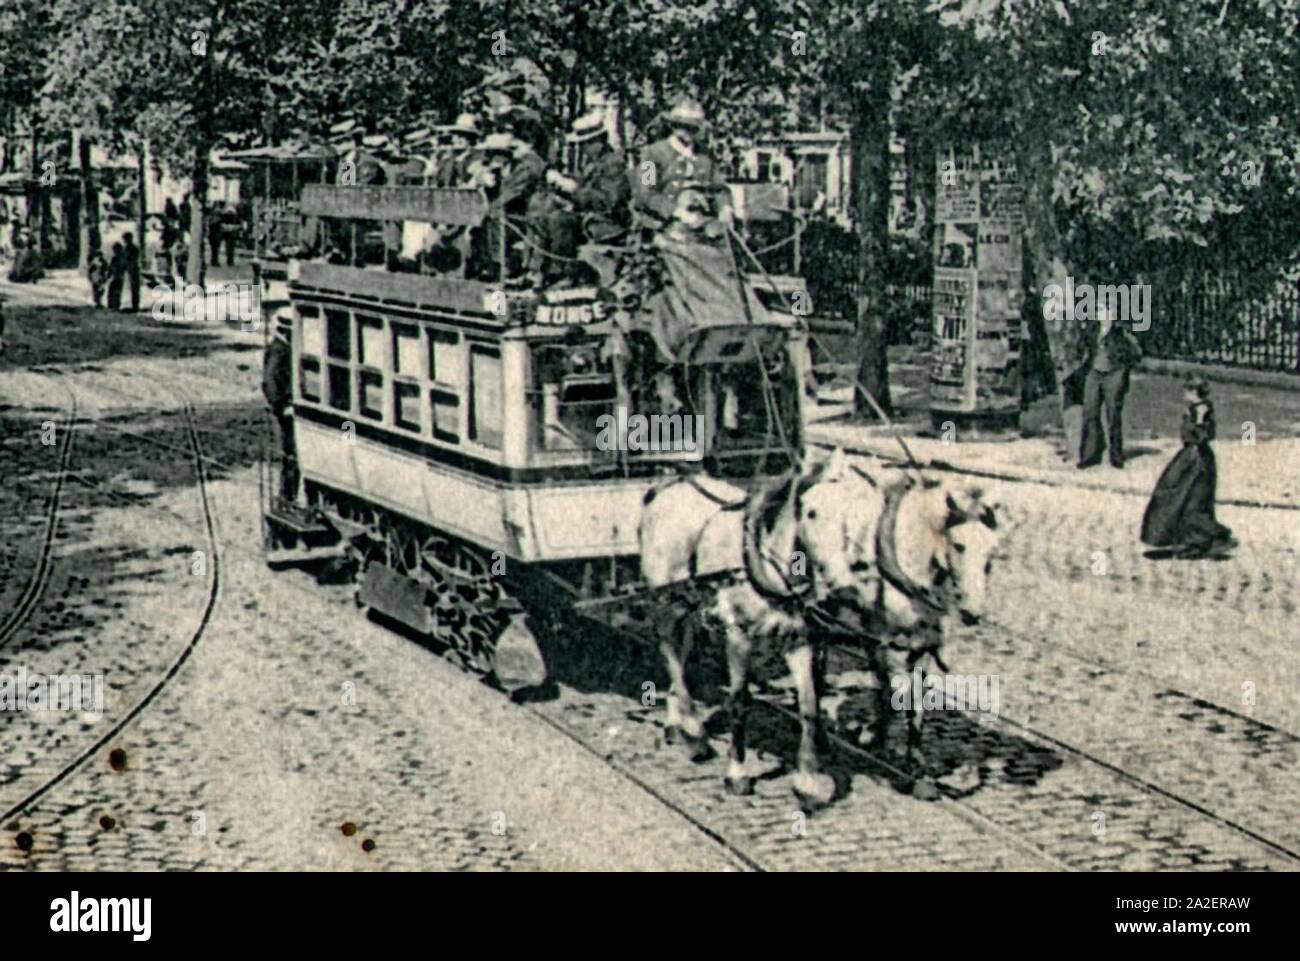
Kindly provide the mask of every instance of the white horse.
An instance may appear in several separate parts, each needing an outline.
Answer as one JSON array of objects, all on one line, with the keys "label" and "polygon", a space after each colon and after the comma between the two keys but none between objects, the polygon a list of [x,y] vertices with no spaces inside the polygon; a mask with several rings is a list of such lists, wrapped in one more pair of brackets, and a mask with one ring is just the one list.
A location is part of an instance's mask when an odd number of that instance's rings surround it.
[{"label": "white horse", "polygon": [[819,647],[828,630],[905,638],[904,647],[915,651],[936,650],[954,611],[968,621],[979,618],[997,522],[979,492],[937,483],[898,482],[896,491],[849,464],[838,449],[825,461],[747,498],[719,493],[699,478],[675,480],[647,494],[639,531],[642,573],[650,588],[715,575],[719,583],[702,609],[687,611],[670,626],[660,644],[670,678],[667,724],[670,737],[681,736],[697,760],[709,756],[706,736],[685,683],[684,670],[696,632],[707,619],[720,625],[725,638],[729,678],[725,705],[731,725],[730,760],[725,784],[732,794],[750,794],[754,785],[745,768],[750,663],[755,644],[779,644],[794,681],[802,727],[793,787],[807,807],[829,803],[835,792],[834,780],[820,771]]}]

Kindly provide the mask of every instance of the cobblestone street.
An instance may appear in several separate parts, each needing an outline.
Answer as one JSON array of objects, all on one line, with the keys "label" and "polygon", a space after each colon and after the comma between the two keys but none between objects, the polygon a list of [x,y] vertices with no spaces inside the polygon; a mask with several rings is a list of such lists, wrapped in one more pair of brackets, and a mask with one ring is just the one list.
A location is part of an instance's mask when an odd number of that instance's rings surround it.
[{"label": "cobblestone street", "polygon": [[[422,644],[360,615],[349,586],[303,570],[270,572],[262,559],[257,461],[266,438],[259,387],[261,336],[52,306],[11,309],[11,348],[0,367],[0,670],[105,675],[105,712],[0,712],[0,870],[306,869],[355,870],[826,870],[1295,870],[1300,863],[1300,660],[1295,627],[1300,511],[1228,505],[1220,514],[1242,543],[1227,561],[1153,562],[1135,540],[1144,500],[1123,490],[1076,493],[1046,482],[985,481],[1006,533],[995,560],[990,609],[982,625],[962,629],[944,656],[952,673],[999,677],[998,717],[932,712],[924,735],[940,775],[941,799],[917,800],[897,778],[896,759],[868,735],[875,682],[854,659],[833,655],[825,708],[834,723],[830,766],[841,788],[832,805],[807,817],[796,807],[786,767],[796,733],[791,690],[781,677],[764,677],[752,737],[756,794],[736,799],[723,790],[727,743],[718,726],[713,760],[694,765],[663,737],[664,706],[642,704],[643,684],[668,684],[658,653],[629,636],[578,621],[556,642],[557,696],[518,705]],[[719,652],[701,652],[705,681]]]}]

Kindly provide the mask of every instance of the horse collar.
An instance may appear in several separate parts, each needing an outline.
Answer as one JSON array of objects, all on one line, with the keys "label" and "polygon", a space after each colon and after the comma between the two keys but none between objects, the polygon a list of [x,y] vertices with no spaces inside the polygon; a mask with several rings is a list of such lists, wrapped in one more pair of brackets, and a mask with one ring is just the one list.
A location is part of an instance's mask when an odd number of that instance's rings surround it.
[{"label": "horse collar", "polygon": [[915,486],[915,482],[909,478],[888,487],[885,492],[885,503],[877,533],[877,560],[880,571],[885,580],[911,600],[937,613],[943,613],[943,607],[932,588],[918,584],[903,571],[898,559],[897,548],[897,522],[903,499]]},{"label": "horse collar", "polygon": [[[774,512],[776,517],[770,528],[775,530],[784,519],[788,522],[794,522],[795,501],[797,497],[796,479],[792,477],[777,485],[761,487],[750,496],[745,504],[742,546],[742,555],[746,577],[755,591],[770,601],[782,604],[800,601],[811,587],[811,583],[793,583],[782,570],[782,559],[767,557],[762,542],[765,533],[763,519]],[[786,494],[784,503],[775,512],[770,502],[782,493]],[[796,550],[801,547],[796,535]],[[775,568],[776,576],[772,575],[770,568]],[[763,562],[770,561],[770,567]]]}]

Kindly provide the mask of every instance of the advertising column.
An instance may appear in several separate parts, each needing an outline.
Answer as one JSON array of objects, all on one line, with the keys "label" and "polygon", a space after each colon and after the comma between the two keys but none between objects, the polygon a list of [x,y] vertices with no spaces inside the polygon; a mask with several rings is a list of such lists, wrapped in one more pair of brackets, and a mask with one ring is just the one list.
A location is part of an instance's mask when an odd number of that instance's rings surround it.
[{"label": "advertising column", "polygon": [[936,425],[951,419],[954,423],[1016,423],[1020,410],[1019,360],[1021,344],[1023,201],[1015,164],[974,147],[941,152],[938,158],[933,303],[933,353],[930,383],[930,411]]}]

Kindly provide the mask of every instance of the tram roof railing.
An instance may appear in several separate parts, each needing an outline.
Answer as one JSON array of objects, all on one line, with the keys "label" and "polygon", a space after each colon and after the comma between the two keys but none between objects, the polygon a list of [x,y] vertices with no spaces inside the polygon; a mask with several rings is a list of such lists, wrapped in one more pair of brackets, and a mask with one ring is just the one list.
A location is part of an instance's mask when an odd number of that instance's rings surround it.
[{"label": "tram roof railing", "polygon": [[312,291],[368,300],[380,311],[387,307],[410,308],[461,317],[496,326],[516,325],[525,322],[537,299],[529,293],[505,290],[498,284],[447,276],[399,273],[334,264],[292,259],[288,266],[288,280],[291,288],[301,293]]},{"label": "tram roof railing", "polygon": [[488,212],[489,206],[486,196],[481,189],[450,189],[421,186],[358,186],[311,184],[303,186],[300,211],[303,215],[353,220],[398,221],[408,220],[458,226],[476,227],[482,223]]}]

